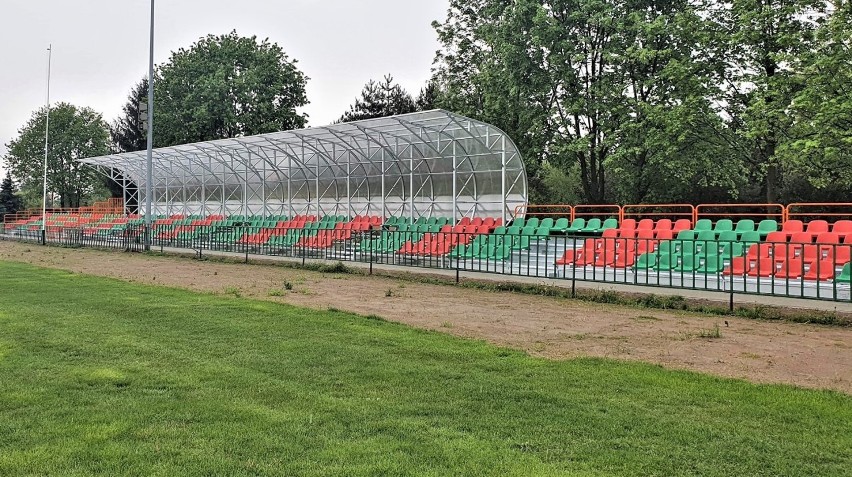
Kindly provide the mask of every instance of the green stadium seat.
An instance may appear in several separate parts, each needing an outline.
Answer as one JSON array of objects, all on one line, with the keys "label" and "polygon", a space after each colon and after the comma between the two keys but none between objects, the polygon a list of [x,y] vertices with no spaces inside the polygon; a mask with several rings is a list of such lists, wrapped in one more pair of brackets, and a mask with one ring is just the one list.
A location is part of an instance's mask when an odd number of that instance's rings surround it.
[{"label": "green stadium seat", "polygon": [[766,237],[769,233],[778,231],[778,224],[776,220],[770,219],[764,219],[758,224],[757,231],[762,237]]},{"label": "green stadium seat", "polygon": [[[691,241],[695,240],[696,236],[696,231],[690,230],[683,230],[677,233],[676,239],[680,241]],[[704,229],[706,231],[712,233],[712,230]],[[715,239],[715,234],[714,237]]]},{"label": "green stadium seat", "polygon": [[597,233],[601,231],[602,227],[602,221],[597,218],[592,218],[587,221],[583,229],[578,232],[585,233]]},{"label": "green stadium seat", "polygon": [[658,257],[658,252],[649,252],[639,256],[634,266],[635,269],[647,269],[654,268],[656,265]]},{"label": "green stadium seat", "polygon": [[846,263],[843,267],[840,273],[835,277],[835,281],[838,282],[848,283],[852,284],[852,264]]},{"label": "green stadium seat", "polygon": [[722,255],[710,255],[705,257],[703,263],[698,267],[696,271],[700,273],[711,274],[718,274],[724,269],[724,265],[725,261]]},{"label": "green stadium seat", "polygon": [[711,230],[713,229],[713,225],[711,220],[709,219],[699,219],[695,224],[693,230],[697,231],[704,230]]},{"label": "green stadium seat", "polygon": [[672,271],[679,272],[691,272],[695,271],[698,267],[698,261],[695,255],[689,254],[682,254],[679,258],[677,265],[672,268]]},{"label": "green stadium seat", "polygon": [[738,220],[735,232],[741,235],[747,232],[755,232],[755,224],[753,220],[749,219],[743,219],[739,221]]},{"label": "green stadium seat", "polygon": [[570,224],[569,219],[565,218],[558,218],[551,229],[552,232],[565,233],[570,228]]},{"label": "green stadium seat", "polygon": [[760,234],[756,231],[752,231],[750,232],[744,232],[740,237],[740,242],[743,242],[746,248],[753,244],[759,243],[761,240]]},{"label": "green stadium seat", "polygon": [[[715,241],[717,236],[715,231],[704,230],[700,230],[695,234],[694,239],[700,241]],[[680,234],[687,231],[683,231],[678,234],[678,238],[680,238]]]},{"label": "green stadium seat", "polygon": [[722,219],[718,220],[714,226],[713,231],[716,235],[720,234],[721,232],[733,230],[733,224],[732,220],[728,219]]},{"label": "green stadium seat", "polygon": [[733,242],[738,241],[738,234],[734,231],[724,231],[717,235],[719,236],[715,239],[721,243],[724,242]]},{"label": "green stadium seat", "polygon": [[567,234],[576,233],[581,231],[585,228],[586,224],[585,219],[581,218],[575,218],[571,223],[570,227],[567,228],[565,232]]},{"label": "green stadium seat", "polygon": [[618,220],[614,218],[609,218],[604,221],[601,227],[601,230],[613,229],[617,229],[619,227]]},{"label": "green stadium seat", "polygon": [[679,263],[680,255],[676,254],[661,254],[658,256],[658,260],[656,264],[653,268],[662,271],[670,271],[676,268]]},{"label": "green stadium seat", "polygon": [[529,227],[536,228],[540,225],[539,224],[540,220],[536,217],[532,217],[532,218],[527,219],[526,223],[524,227],[525,228]]}]

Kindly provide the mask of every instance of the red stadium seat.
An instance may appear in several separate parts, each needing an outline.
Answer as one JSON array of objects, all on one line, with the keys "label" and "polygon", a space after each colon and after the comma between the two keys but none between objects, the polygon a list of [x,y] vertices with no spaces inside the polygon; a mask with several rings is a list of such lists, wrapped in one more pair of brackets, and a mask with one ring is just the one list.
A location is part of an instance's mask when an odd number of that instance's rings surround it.
[{"label": "red stadium seat", "polygon": [[778,262],[778,268],[775,273],[775,278],[792,279],[797,279],[802,277],[805,273],[803,260],[799,257],[787,257],[787,258]]},{"label": "red stadium seat", "polygon": [[675,236],[679,231],[687,230],[692,230],[692,222],[688,219],[679,219],[673,224],[672,231]]},{"label": "red stadium seat", "polygon": [[767,236],[765,241],[772,243],[786,243],[788,236],[783,232],[778,231],[776,232],[770,232]]},{"label": "red stadium seat", "polygon": [[782,227],[781,232],[784,232],[787,236],[791,236],[796,233],[804,232],[804,223],[800,220],[788,220],[783,223]]},{"label": "red stadium seat", "polygon": [[669,219],[660,219],[654,224],[653,229],[656,232],[664,230],[671,231],[673,227],[673,222]]},{"label": "red stadium seat", "polygon": [[829,232],[829,224],[824,220],[815,220],[808,223],[805,231],[809,233],[813,238],[824,232]]},{"label": "red stadium seat", "polygon": [[831,258],[824,258],[812,261],[808,270],[804,277],[807,280],[819,280],[819,281],[831,279],[835,274],[835,269],[834,260]]},{"label": "red stadium seat", "polygon": [[834,233],[844,238],[852,233],[852,221],[848,220],[838,220],[832,225],[831,230]]},{"label": "red stadium seat", "polygon": [[636,227],[637,230],[653,230],[655,225],[654,226],[654,221],[651,219],[643,219],[638,222],[638,223]]},{"label": "red stadium seat", "polygon": [[820,244],[837,244],[841,243],[840,236],[833,232],[820,232],[816,237],[815,243]]}]

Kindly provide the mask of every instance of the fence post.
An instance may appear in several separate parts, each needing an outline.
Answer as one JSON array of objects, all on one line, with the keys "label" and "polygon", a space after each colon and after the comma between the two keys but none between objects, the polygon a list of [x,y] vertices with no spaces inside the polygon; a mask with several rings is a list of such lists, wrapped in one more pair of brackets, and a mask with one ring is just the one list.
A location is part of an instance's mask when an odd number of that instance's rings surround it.
[{"label": "fence post", "polygon": [[572,272],[571,291],[571,295],[572,299],[576,297],[576,268],[577,252],[576,247],[577,241],[575,235],[572,239],[574,255],[574,259],[571,264]]},{"label": "fence post", "polygon": [[369,275],[373,275],[373,259],[374,261],[373,252],[373,241],[372,237],[373,235],[371,232],[368,236],[369,244]]},{"label": "fence post", "polygon": [[460,280],[460,272],[459,261],[457,257],[456,261],[455,272],[455,283],[458,284],[459,284]]}]

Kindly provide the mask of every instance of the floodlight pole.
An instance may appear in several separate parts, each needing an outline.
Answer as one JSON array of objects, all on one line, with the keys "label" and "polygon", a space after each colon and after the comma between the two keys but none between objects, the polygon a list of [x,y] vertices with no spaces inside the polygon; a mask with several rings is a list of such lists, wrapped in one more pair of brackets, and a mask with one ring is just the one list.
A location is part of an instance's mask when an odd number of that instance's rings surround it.
[{"label": "floodlight pole", "polygon": [[48,61],[47,84],[46,110],[45,125],[45,148],[43,182],[43,196],[42,219],[42,243],[46,245],[46,211],[47,189],[48,149],[49,120],[50,106],[50,81],[51,73],[52,51],[52,44],[50,44],[48,48]]},{"label": "floodlight pole", "polygon": [[151,245],[152,227],[153,223],[152,216],[152,196],[153,190],[152,183],[153,179],[152,168],[153,128],[154,94],[154,23],[155,1],[151,0],[150,33],[148,84],[147,125],[147,145],[146,168],[146,189],[145,222],[144,247],[145,251],[150,251]]}]

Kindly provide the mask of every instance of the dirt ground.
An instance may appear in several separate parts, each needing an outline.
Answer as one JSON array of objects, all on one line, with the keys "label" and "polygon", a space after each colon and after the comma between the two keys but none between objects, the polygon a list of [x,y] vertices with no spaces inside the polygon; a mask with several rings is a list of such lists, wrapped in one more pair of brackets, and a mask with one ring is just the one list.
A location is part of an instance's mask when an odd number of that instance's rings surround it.
[{"label": "dirt ground", "polygon": [[[113,277],[137,283],[154,284],[275,301],[316,309],[332,308],[363,314],[372,314],[409,325],[523,350],[533,355],[552,359],[591,356],[655,363],[671,369],[685,369],[765,383],[784,383],[807,387],[832,389],[852,394],[852,328],[772,322],[578,302],[564,299],[418,283],[396,278],[340,274],[329,274],[265,265],[250,265],[112,252],[66,249],[0,241],[0,260],[23,262],[93,275]],[[709,338],[718,324],[721,337]],[[285,290],[286,281],[292,285],[292,291]]]}]

